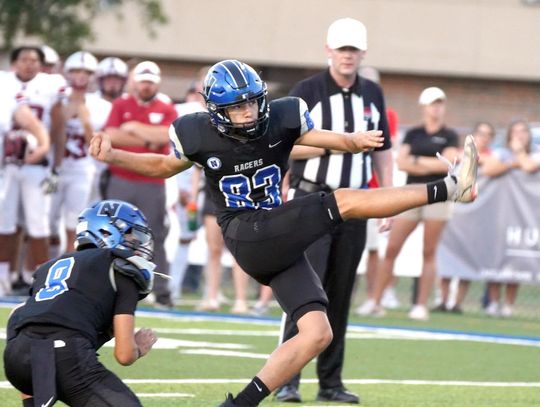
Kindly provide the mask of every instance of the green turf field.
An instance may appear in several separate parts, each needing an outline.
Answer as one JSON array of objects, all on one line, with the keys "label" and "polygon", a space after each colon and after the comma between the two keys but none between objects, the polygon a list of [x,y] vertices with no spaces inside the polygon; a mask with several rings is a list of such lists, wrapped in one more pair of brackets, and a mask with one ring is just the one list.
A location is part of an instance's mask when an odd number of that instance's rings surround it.
[{"label": "green turf field", "polygon": [[[347,357],[344,376],[348,388],[362,396],[362,405],[387,407],[398,406],[424,407],[439,406],[540,406],[540,323],[528,320],[494,320],[479,316],[433,315],[429,323],[411,323],[405,317],[405,311],[393,311],[384,319],[360,319],[353,317],[347,344]],[[124,379],[137,392],[144,406],[218,406],[227,391],[236,392],[257,372],[266,357],[275,347],[278,339],[278,320],[276,316],[258,320],[246,317],[235,318],[225,315],[206,318],[204,314],[183,311],[170,316],[147,313],[137,316],[137,325],[156,329],[161,339],[151,353],[131,367],[122,367],[113,360],[110,346],[100,350],[101,360]],[[330,405],[315,402],[317,389],[313,362],[305,369],[301,391],[305,406]],[[21,406],[16,391],[7,384],[2,372],[0,376],[0,407]],[[9,309],[0,307],[0,320],[4,327]],[[275,402],[270,398],[262,406],[289,405]],[[455,333],[477,332],[472,336],[455,336]],[[496,338],[490,338],[495,333],[504,334]],[[404,329],[382,329],[390,326]]]}]

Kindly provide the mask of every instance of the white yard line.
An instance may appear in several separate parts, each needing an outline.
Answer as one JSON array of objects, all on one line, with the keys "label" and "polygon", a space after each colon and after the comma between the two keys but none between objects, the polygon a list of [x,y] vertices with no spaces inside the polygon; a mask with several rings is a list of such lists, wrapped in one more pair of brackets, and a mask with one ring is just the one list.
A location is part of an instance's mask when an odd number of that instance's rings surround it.
[{"label": "white yard line", "polygon": [[136,393],[136,395],[140,398],[192,398],[196,396],[194,394],[182,393]]},{"label": "white yard line", "polygon": [[[533,388],[540,387],[540,382],[503,382],[467,381],[415,380],[366,379],[346,379],[343,383],[350,384],[357,384],[361,385],[378,384],[417,385],[455,386],[489,387],[529,387]],[[162,379],[124,379],[125,384],[226,384],[249,383],[250,379],[247,378],[243,379]],[[317,384],[319,379],[302,379],[300,383],[307,384]]]},{"label": "white yard line", "polygon": [[[448,386],[481,387],[522,388],[540,388],[540,382],[500,382],[470,381],[410,380],[368,379],[349,379],[344,381],[345,384],[368,385],[388,384],[393,385],[415,385]],[[242,384],[249,383],[251,379],[245,378],[243,379],[123,379],[124,383],[132,385],[145,384],[168,384],[166,385],[176,384],[180,385],[187,384],[193,385],[202,384],[206,385],[217,384]],[[182,393],[141,393],[146,394],[150,397],[159,394],[175,394],[175,397],[190,397],[194,395]],[[11,383],[5,381],[0,381],[0,389],[12,389]],[[318,379],[302,379],[302,384],[318,384]]]}]

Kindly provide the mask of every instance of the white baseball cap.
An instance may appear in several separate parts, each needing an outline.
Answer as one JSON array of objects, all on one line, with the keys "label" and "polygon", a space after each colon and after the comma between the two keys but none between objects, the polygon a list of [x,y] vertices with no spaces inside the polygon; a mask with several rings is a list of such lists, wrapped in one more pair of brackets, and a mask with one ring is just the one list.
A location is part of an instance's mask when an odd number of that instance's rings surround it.
[{"label": "white baseball cap", "polygon": [[347,46],[354,47],[361,50],[367,50],[367,31],[365,25],[359,21],[351,18],[343,18],[335,21],[329,26],[327,36],[327,44],[329,48],[336,49]]},{"label": "white baseball cap", "polygon": [[445,101],[446,99],[446,95],[443,90],[437,87],[429,87],[424,89],[420,95],[418,102],[421,105],[428,105],[436,101],[436,100],[440,100]]},{"label": "white baseball cap", "polygon": [[134,81],[138,82],[143,81],[149,81],[158,84],[161,80],[161,71],[159,67],[155,62],[149,61],[144,61],[135,66],[133,73],[133,77]]}]

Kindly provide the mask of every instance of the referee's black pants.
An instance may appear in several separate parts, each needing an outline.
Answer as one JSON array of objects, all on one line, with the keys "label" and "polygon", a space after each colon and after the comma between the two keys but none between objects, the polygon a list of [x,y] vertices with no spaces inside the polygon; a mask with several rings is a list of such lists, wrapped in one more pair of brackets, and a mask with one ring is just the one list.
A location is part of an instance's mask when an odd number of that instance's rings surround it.
[{"label": "referee's black pants", "polygon": [[[343,369],[345,349],[345,337],[352,294],[356,276],[356,272],[366,243],[366,220],[360,219],[352,219],[344,222],[335,227],[332,233],[325,235],[314,243],[307,249],[306,254],[309,261],[321,280],[329,301],[327,312],[328,317],[333,333],[333,340],[327,348],[317,357],[317,372],[320,389],[334,388],[343,386],[341,374]],[[296,325],[291,319],[287,318],[285,324],[283,341],[287,340],[296,335],[298,331]],[[288,384],[298,388],[301,375],[296,375]],[[297,189],[294,196],[296,198],[309,193]]]}]

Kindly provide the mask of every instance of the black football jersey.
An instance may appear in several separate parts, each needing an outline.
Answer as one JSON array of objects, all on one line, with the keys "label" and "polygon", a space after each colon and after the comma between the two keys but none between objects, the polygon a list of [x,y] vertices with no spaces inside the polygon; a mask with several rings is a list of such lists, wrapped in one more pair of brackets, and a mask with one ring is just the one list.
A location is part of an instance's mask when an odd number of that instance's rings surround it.
[{"label": "black football jersey", "polygon": [[216,205],[219,224],[223,225],[240,211],[263,209],[271,209],[281,204],[281,185],[283,177],[288,169],[289,156],[295,142],[303,134],[314,127],[304,101],[294,97],[287,97],[271,101],[268,130],[263,136],[253,141],[245,142],[221,135],[211,123],[209,114],[205,112],[190,114],[177,119],[172,125],[175,130],[171,132],[171,140],[177,156],[182,155],[204,168],[210,198]]},{"label": "black football jersey", "polygon": [[80,332],[95,344],[99,342],[97,337],[110,329],[114,313],[117,292],[116,291],[115,274],[111,266],[113,258],[111,249],[88,249],[78,252],[69,253],[42,265],[35,271],[33,283],[30,292],[30,297],[22,307],[17,309],[13,315],[15,323],[14,329],[19,329],[29,324],[48,324],[63,327]]}]

